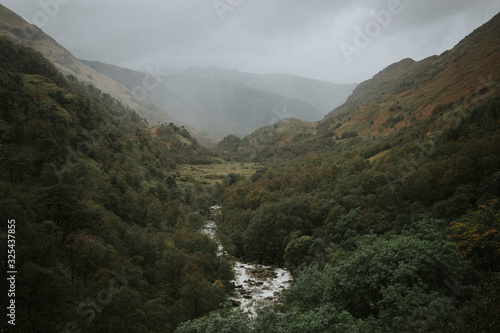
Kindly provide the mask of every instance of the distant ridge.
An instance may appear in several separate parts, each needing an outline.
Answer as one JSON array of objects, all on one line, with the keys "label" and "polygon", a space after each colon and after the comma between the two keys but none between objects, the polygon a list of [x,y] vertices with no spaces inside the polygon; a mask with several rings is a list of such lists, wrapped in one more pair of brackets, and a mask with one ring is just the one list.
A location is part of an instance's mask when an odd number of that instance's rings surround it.
[{"label": "distant ridge", "polygon": [[[439,55],[432,56],[417,62],[408,58],[393,64],[381,71],[372,78],[358,85],[345,103],[331,112],[320,122],[299,124],[283,124],[257,131],[241,140],[225,139],[216,147],[217,151],[223,154],[228,158],[248,160],[252,155],[257,161],[280,155],[294,149],[286,147],[293,145],[307,148],[300,151],[318,151],[331,149],[344,138],[354,138],[358,141],[382,140],[386,136],[394,135],[400,131],[418,130],[423,121],[431,120],[436,132],[443,132],[459,123],[468,116],[472,108],[498,96],[500,79],[500,13],[467,36],[453,48]],[[263,137],[273,137],[271,143]]]},{"label": "distant ridge", "polygon": [[[82,82],[87,84],[91,84],[102,91],[109,94],[129,107],[134,110],[141,116],[147,119],[151,125],[166,123],[173,123],[179,126],[184,126],[185,124],[176,119],[153,103],[145,99],[139,97],[127,88],[113,79],[91,68],[76,58],[67,50],[35,25],[30,24],[18,15],[4,6],[0,4],[0,36],[3,36],[10,40],[32,48],[39,52],[56,66],[57,69],[65,75],[72,75]],[[204,136],[194,128],[186,125],[192,135],[202,143],[207,146],[212,146],[218,141],[216,139]]]},{"label": "distant ridge", "polygon": [[[289,117],[310,121],[316,121],[345,101],[356,85],[352,84],[336,84],[283,74],[262,75],[215,68],[192,68],[180,73],[156,78],[155,89],[146,91],[147,98],[176,118],[212,135],[222,137],[229,134],[244,136],[259,128]],[[94,61],[82,61],[88,66],[114,79],[130,89],[140,86],[145,78],[153,79],[150,74],[142,73]]]}]

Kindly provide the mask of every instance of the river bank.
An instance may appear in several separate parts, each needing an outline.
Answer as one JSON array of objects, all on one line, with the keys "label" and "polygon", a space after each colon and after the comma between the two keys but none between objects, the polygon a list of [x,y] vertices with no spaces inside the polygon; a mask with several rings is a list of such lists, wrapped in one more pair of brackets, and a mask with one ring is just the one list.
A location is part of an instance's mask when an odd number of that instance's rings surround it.
[{"label": "river bank", "polygon": [[[243,262],[234,257],[234,264],[233,269],[235,274],[235,278],[232,282],[235,286],[231,300],[234,306],[240,307],[251,314],[255,314],[255,311],[258,306],[280,304],[282,300],[281,292],[291,284],[292,280],[292,275],[288,270],[279,267],[262,265]],[[207,220],[202,232],[211,238],[216,240],[217,230],[217,226],[213,220]],[[219,213],[220,207],[214,205],[211,209],[213,217]],[[219,255],[229,255],[218,241],[219,247]]]}]

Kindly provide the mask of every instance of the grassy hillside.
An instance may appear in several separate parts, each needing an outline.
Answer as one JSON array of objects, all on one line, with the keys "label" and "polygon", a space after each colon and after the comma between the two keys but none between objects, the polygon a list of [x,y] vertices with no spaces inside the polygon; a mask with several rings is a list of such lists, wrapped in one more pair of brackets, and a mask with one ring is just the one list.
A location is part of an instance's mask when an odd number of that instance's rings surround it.
[{"label": "grassy hillside", "polygon": [[[288,128],[285,123],[281,125],[254,132],[228,150],[227,140],[223,140],[215,150],[225,154],[225,158],[248,160],[264,160],[272,156],[281,157],[299,156],[306,152],[339,151],[353,148],[367,150],[366,154],[376,154],[393,146],[390,142],[415,139],[417,135],[428,135],[428,137],[442,137],[446,131],[458,125],[461,120],[470,116],[471,110],[488,100],[498,95],[498,82],[500,82],[500,44],[498,40],[500,33],[499,14],[490,21],[469,35],[455,47],[439,56],[433,56],[418,62],[409,59],[405,59],[386,68],[372,78],[358,85],[346,102],[328,115],[321,121],[314,124],[291,122]],[[261,146],[254,143],[266,140],[267,145]],[[250,150],[255,151],[251,156],[246,153]]]}]

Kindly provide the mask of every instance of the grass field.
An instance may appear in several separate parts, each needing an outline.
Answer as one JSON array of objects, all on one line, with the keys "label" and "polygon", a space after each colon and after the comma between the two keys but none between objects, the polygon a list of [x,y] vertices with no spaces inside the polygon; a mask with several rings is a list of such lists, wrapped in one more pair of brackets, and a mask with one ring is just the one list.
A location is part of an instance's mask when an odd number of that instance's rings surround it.
[{"label": "grass field", "polygon": [[181,165],[178,171],[181,179],[194,180],[206,185],[212,185],[218,182],[222,182],[230,173],[238,174],[244,178],[248,178],[259,169],[265,168],[265,163],[239,163],[223,162],[219,164],[205,165]]}]

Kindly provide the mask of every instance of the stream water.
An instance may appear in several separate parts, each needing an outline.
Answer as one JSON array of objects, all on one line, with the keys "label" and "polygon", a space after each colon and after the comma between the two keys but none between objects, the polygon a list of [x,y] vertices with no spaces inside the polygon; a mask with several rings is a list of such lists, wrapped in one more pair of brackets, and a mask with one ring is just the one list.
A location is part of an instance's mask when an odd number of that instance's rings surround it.
[{"label": "stream water", "polygon": [[[290,272],[283,268],[246,263],[236,260],[233,269],[235,273],[235,278],[232,282],[236,286],[231,300],[235,306],[239,306],[251,314],[255,314],[256,308],[260,305],[269,305],[281,303],[281,292],[291,284],[292,276]],[[203,229],[203,233],[216,240],[217,226],[213,220],[208,220]],[[219,213],[220,207],[215,206],[211,208],[213,216]],[[219,255],[228,255],[219,242]]]}]

